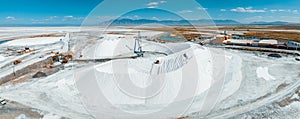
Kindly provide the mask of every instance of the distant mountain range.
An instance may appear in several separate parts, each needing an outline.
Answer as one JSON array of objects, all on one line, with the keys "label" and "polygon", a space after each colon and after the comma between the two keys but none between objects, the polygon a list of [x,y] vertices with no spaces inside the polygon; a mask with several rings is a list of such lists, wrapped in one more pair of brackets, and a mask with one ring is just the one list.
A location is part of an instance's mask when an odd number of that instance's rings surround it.
[{"label": "distant mountain range", "polygon": [[127,26],[133,25],[152,24],[159,24],[175,26],[178,25],[217,25],[294,25],[295,23],[284,22],[280,21],[270,22],[262,22],[264,21],[259,22],[245,23],[241,23],[237,21],[233,20],[210,20],[206,19],[196,20],[158,20],[140,19],[118,19],[116,20],[112,20],[100,23],[100,25],[111,25],[116,26],[120,25]]},{"label": "distant mountain range", "polygon": [[100,25],[109,25],[109,24],[114,26],[123,25],[129,25],[127,26],[134,25],[151,24],[155,24],[172,25],[174,26],[179,25],[235,25],[242,24],[238,22],[233,20],[205,20],[207,19],[199,20],[158,20],[140,19],[135,20],[133,19],[118,19],[116,20],[112,20],[100,23],[102,24]]},{"label": "distant mountain range", "polygon": [[260,21],[262,22],[253,22],[249,24],[252,25],[288,25],[292,23],[279,21],[271,22],[266,22]]}]

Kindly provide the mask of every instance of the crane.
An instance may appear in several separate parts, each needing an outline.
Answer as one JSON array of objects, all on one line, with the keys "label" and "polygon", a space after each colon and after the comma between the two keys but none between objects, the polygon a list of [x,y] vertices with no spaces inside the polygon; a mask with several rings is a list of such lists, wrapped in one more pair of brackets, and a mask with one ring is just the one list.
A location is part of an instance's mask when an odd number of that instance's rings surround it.
[{"label": "crane", "polygon": [[134,49],[134,53],[138,55],[136,56],[140,56],[138,57],[142,56],[143,58],[143,53],[141,43],[141,38],[140,31],[138,31],[138,35],[136,39],[135,38]]}]

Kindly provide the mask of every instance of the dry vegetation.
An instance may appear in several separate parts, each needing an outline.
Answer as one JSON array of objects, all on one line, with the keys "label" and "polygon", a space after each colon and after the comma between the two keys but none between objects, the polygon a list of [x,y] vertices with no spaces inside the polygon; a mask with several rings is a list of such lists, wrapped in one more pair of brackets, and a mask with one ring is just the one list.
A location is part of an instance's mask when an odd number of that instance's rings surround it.
[{"label": "dry vegetation", "polygon": [[[299,32],[291,31],[292,30],[300,30],[300,26],[225,26],[227,27],[221,26],[223,27],[218,27],[218,30],[222,31],[226,30],[229,31],[240,31],[245,32],[245,35],[248,36],[253,36],[263,38],[271,39],[275,39],[282,42],[287,42],[288,40],[292,40],[300,42],[300,34]],[[150,30],[167,32],[171,32],[182,33],[180,34],[187,32],[197,32],[196,28],[192,27],[164,27],[166,28],[160,27],[156,27],[150,28],[135,28],[133,29],[146,30]],[[283,30],[281,31],[271,31],[273,30]],[[291,30],[289,31],[283,31],[285,30]],[[205,29],[209,29],[211,28],[207,28]]]},{"label": "dry vegetation", "polygon": [[[291,31],[292,30],[300,30],[300,26],[231,26],[229,27],[220,27],[219,30],[237,31],[242,31],[246,32],[245,35],[249,36],[253,36],[261,38],[274,39],[279,40],[277,41],[285,42],[289,40],[292,40],[300,42],[300,34],[299,32]],[[281,31],[271,31],[273,30],[283,30]],[[289,31],[283,31],[285,30],[291,30]]]},{"label": "dry vegetation", "polygon": [[63,34],[41,34],[43,35],[38,35],[30,36],[27,38],[31,38],[42,37],[60,37],[65,35]]},{"label": "dry vegetation", "polygon": [[227,26],[225,27],[220,27],[217,29],[222,30],[231,30],[235,31],[233,30],[238,31],[252,31],[265,29],[272,30],[300,30],[300,26]]}]

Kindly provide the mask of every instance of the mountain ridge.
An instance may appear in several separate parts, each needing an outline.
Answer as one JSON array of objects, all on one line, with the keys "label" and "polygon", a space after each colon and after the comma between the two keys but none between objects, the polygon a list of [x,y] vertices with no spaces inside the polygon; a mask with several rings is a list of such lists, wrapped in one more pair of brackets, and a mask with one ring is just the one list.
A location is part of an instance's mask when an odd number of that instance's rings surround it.
[{"label": "mountain ridge", "polygon": [[234,20],[211,20],[207,19],[193,20],[160,20],[142,19],[118,19],[114,20],[110,20],[105,22],[100,23],[104,25],[106,24],[118,26],[116,25],[134,25],[151,24],[155,24],[172,25],[236,25],[241,24],[241,23]]}]

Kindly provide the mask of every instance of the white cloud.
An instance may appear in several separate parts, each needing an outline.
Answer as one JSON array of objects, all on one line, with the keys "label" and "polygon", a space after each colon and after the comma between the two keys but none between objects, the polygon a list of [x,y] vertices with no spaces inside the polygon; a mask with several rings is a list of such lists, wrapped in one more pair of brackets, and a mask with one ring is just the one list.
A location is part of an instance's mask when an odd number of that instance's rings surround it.
[{"label": "white cloud", "polygon": [[6,19],[9,20],[16,20],[16,18],[12,16],[7,16]]},{"label": "white cloud", "polygon": [[220,11],[224,12],[228,10],[225,9],[220,9]]},{"label": "white cloud", "polygon": [[161,0],[160,3],[167,3],[167,1],[165,0]]},{"label": "white cloud", "polygon": [[197,7],[198,10],[207,10],[208,8]]},{"label": "white cloud", "polygon": [[40,24],[49,23],[49,19],[35,19],[34,18],[30,19],[31,23],[34,24]]},{"label": "white cloud", "polygon": [[58,18],[58,16],[50,16],[49,19],[53,19]]},{"label": "white cloud", "polygon": [[153,20],[158,20],[160,19],[156,17],[152,17]]},{"label": "white cloud", "polygon": [[155,6],[159,4],[159,2],[151,2],[146,5],[148,6]]},{"label": "white cloud", "polygon": [[67,16],[64,16],[62,20],[63,21],[71,20],[72,21],[80,21],[85,19],[85,17],[75,17],[71,15]]},{"label": "white cloud", "polygon": [[50,21],[55,19],[59,17],[57,16],[51,16],[48,18],[43,20],[47,21]]},{"label": "white cloud", "polygon": [[30,23],[35,24],[43,24],[47,22],[39,21],[33,21]]},{"label": "white cloud", "polygon": [[250,7],[245,8],[246,10],[250,10],[254,8],[250,6]]},{"label": "white cloud", "polygon": [[194,11],[190,10],[180,10],[182,11],[179,11],[177,12],[182,14],[185,13],[190,13]]},{"label": "white cloud", "polygon": [[64,18],[69,19],[70,19],[75,17],[70,15],[68,16],[64,16]]},{"label": "white cloud", "polygon": [[274,13],[278,11],[278,10],[273,9],[271,10],[269,11],[273,13]]},{"label": "white cloud", "polygon": [[150,2],[147,4],[147,8],[157,8],[159,4],[163,4],[168,2],[165,0],[159,0],[161,1],[156,1]]},{"label": "white cloud", "polygon": [[299,12],[298,10],[293,10],[292,12],[296,14],[300,13]]},{"label": "white cloud", "polygon": [[84,20],[86,18],[84,17],[73,17],[74,20]]},{"label": "white cloud", "polygon": [[229,10],[233,12],[237,12],[250,13],[262,13],[267,11],[264,10],[257,10],[252,8],[254,7],[249,7],[245,8],[241,7],[238,7],[234,9]]},{"label": "white cloud", "polygon": [[298,10],[284,9],[273,9],[269,11],[272,13],[280,12],[284,12],[297,14],[299,13]]},{"label": "white cloud", "polygon": [[146,8],[157,8],[157,6],[149,6]]}]

